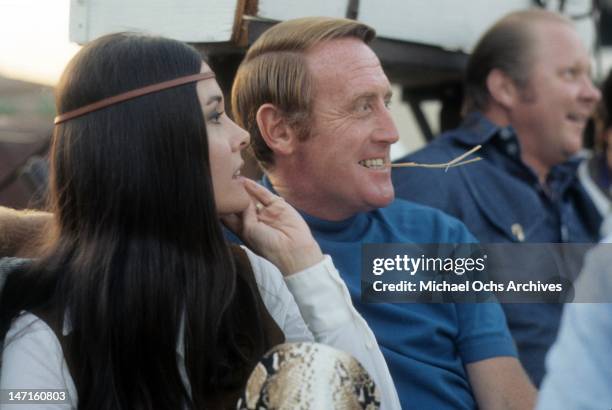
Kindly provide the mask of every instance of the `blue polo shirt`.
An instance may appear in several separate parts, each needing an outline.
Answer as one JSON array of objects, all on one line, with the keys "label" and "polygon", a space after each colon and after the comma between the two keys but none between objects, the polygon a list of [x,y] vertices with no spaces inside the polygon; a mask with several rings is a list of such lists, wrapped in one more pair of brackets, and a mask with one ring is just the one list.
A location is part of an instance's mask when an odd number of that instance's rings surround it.
[{"label": "blue polo shirt", "polygon": [[[503,313],[498,304],[491,303],[475,304],[407,304],[362,303],[360,282],[361,260],[361,245],[365,243],[463,243],[476,241],[461,222],[437,210],[397,199],[388,207],[365,213],[358,214],[346,220],[335,222],[327,221],[303,214],[322,250],[333,258],[334,263],[346,283],[355,306],[371,327],[385,357],[398,392],[403,408],[434,409],[474,409],[476,405],[465,368],[466,364],[498,356],[516,356],[514,344],[508,331]],[[273,190],[269,180],[265,177],[263,183],[268,189]]]}]

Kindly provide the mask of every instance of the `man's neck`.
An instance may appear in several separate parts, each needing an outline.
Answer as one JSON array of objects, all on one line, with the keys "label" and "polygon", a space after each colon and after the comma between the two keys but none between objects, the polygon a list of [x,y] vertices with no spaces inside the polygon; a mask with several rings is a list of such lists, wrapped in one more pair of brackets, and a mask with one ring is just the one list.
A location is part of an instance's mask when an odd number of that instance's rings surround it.
[{"label": "man's neck", "polygon": [[339,206],[335,206],[319,197],[319,191],[305,182],[305,178],[297,178],[293,179],[284,177],[278,172],[270,171],[266,174],[272,186],[278,195],[299,211],[319,219],[330,221],[341,221],[349,218],[355,213],[348,213]]},{"label": "man's neck", "polygon": [[[550,167],[540,160],[538,156],[530,153],[529,140],[527,139],[538,137],[530,135],[524,131],[513,127],[516,134],[517,140],[521,150],[521,160],[534,171],[541,185],[545,186]],[[483,115],[494,124],[500,127],[506,127],[512,125],[506,111],[499,109],[490,109],[483,112]]]},{"label": "man's neck", "polygon": [[525,152],[522,152],[521,157],[522,161],[532,169],[536,175],[540,184],[545,187],[547,182],[547,178],[551,168],[538,159],[537,156],[532,156]]},{"label": "man's neck", "polygon": [[500,108],[491,107],[482,111],[483,116],[487,118],[491,122],[499,127],[506,127],[510,125],[510,120],[508,115],[506,111]]}]

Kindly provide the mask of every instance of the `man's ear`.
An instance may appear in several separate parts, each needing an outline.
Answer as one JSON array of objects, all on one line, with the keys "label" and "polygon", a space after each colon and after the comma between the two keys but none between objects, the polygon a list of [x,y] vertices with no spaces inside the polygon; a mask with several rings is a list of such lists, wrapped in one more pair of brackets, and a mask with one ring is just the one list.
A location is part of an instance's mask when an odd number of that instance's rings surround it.
[{"label": "man's ear", "polygon": [[266,103],[259,108],[256,114],[256,119],[258,127],[263,138],[266,143],[275,154],[288,155],[292,153],[298,140],[296,133],[288,124],[284,114],[278,107],[270,103]]},{"label": "man's ear", "polygon": [[487,87],[493,101],[505,108],[511,108],[517,101],[518,96],[519,96],[517,87],[513,80],[505,73],[498,69],[494,69],[489,72],[486,81]]}]

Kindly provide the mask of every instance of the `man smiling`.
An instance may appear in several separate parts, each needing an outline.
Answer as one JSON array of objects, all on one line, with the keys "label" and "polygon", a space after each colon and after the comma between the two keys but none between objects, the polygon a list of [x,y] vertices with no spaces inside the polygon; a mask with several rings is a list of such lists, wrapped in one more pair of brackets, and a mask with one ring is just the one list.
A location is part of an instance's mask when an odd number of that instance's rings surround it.
[{"label": "man smiling", "polygon": [[[361,41],[351,38],[344,38],[312,47],[306,56],[306,62],[309,72],[317,73],[312,85],[313,94],[317,96],[313,104],[308,138],[295,147],[276,144],[272,141],[272,148],[279,148],[275,153],[276,168],[289,168],[292,172],[269,173],[273,185],[283,197],[307,213],[331,220],[344,219],[362,210],[387,206],[393,199],[393,189],[390,178],[389,157],[389,146],[398,140],[398,132],[386,106],[391,98],[390,85],[382,70],[375,54]],[[274,114],[275,109],[271,104],[260,107],[262,125],[276,125],[267,118]],[[271,130],[264,129],[265,133],[272,134]]]},{"label": "man smiling", "polygon": [[[444,134],[423,149],[398,161],[445,162],[475,145],[483,145],[478,154],[484,160],[448,172],[396,171],[393,179],[398,196],[441,209],[463,221],[480,242],[597,242],[600,217],[575,175],[579,160],[573,156],[581,149],[585,126],[600,96],[590,78],[590,57],[571,22],[560,15],[544,10],[517,11],[504,17],[484,34],[470,57],[466,73],[466,110],[468,114],[460,128]],[[548,304],[508,304],[503,306],[523,364],[535,383],[539,384],[544,374],[544,357],[556,336],[562,305]],[[531,265],[535,272],[544,270],[547,259],[543,258]]]},{"label": "man smiling", "polygon": [[324,252],[330,254],[348,287],[355,304],[375,333],[393,376],[403,408],[532,408],[535,393],[519,363],[500,307],[495,304],[370,304],[361,302],[360,277],[361,243],[456,243],[473,241],[473,237],[460,222],[432,209],[395,199],[388,166],[390,145],[398,139],[398,132],[387,107],[391,95],[389,82],[375,54],[367,44],[375,35],[370,27],[350,20],[321,18],[306,18],[283,22],[268,30],[253,44],[238,72],[232,93],[232,103],[236,119],[251,133],[253,150],[265,170],[264,185],[278,193],[301,212]]}]

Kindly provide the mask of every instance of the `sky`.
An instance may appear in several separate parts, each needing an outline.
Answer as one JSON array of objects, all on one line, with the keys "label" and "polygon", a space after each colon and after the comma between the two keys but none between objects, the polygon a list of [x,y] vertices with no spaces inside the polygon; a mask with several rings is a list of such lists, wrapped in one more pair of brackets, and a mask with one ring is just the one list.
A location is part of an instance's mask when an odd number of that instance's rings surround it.
[{"label": "sky", "polygon": [[0,0],[0,76],[8,77],[42,84],[53,85],[57,82],[65,65],[79,48],[76,44],[69,42],[69,8],[70,0]]}]

